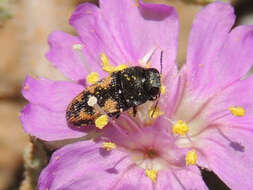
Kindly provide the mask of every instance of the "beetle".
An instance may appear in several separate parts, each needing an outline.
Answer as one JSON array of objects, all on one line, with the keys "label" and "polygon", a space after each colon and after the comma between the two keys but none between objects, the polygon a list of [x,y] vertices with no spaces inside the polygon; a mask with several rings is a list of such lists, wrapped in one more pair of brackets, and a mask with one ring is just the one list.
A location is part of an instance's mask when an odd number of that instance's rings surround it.
[{"label": "beetle", "polygon": [[[158,70],[154,68],[146,68],[138,66],[132,66],[134,67],[129,67],[122,70],[111,73],[109,76],[88,87],[74,98],[70,103],[67,108],[66,113],[66,119],[69,124],[76,126],[81,126],[94,125],[96,119],[104,113],[108,115],[109,117],[118,118],[121,113],[131,108],[133,109],[133,116],[135,116],[137,112],[136,107],[148,101],[153,101],[157,99],[160,95],[161,83],[161,76]],[[161,61],[162,59],[162,51],[161,53]],[[91,101],[93,102],[91,106]],[[161,69],[162,71],[162,64]]]}]

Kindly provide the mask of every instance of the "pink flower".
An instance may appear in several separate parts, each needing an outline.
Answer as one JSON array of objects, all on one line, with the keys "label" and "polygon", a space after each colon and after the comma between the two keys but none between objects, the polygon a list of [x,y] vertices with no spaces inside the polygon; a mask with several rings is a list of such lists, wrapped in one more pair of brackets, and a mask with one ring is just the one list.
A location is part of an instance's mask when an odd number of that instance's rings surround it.
[{"label": "pink flower", "polygon": [[[48,141],[85,136],[93,127],[85,127],[78,130],[68,127],[65,116],[66,109],[70,101],[85,88],[86,83],[85,78],[89,72],[97,72],[102,77],[106,76],[100,64],[101,54],[108,57],[109,63],[115,66],[119,64],[138,65],[150,61],[151,67],[160,68],[160,51],[164,50],[162,80],[166,90],[160,97],[159,108],[155,113],[156,119],[149,117],[153,102],[149,102],[138,107],[138,112],[135,118],[124,112],[117,120],[111,122],[101,130],[95,129],[103,134],[96,139],[67,145],[54,153],[48,166],[42,171],[39,181],[39,190],[87,189],[91,190],[96,189],[141,189],[208,189],[202,180],[198,166],[214,171],[231,189],[251,189],[253,174],[253,152],[251,148],[253,144],[253,102],[252,75],[245,79],[245,75],[253,64],[253,26],[243,26],[237,27],[230,31],[235,19],[233,9],[230,5],[219,2],[211,4],[198,13],[194,22],[189,41],[187,62],[181,70],[177,71],[175,60],[176,56],[178,25],[177,17],[174,9],[164,5],[136,3],[131,0],[100,0],[100,9],[94,5],[86,3],[79,6],[73,14],[70,20],[70,24],[75,27],[78,33],[78,38],[61,32],[53,32],[49,38],[50,50],[46,57],[72,81],[68,82],[54,82],[43,79],[37,80],[27,76],[22,93],[31,102],[22,110],[21,121],[24,129],[27,133]],[[83,63],[85,57],[87,64],[93,64],[87,69]]]}]

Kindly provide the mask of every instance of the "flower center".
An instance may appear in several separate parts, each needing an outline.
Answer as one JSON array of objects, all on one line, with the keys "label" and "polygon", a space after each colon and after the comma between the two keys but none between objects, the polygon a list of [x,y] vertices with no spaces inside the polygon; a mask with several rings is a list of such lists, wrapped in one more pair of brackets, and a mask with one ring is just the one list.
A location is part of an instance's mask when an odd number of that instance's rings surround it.
[{"label": "flower center", "polygon": [[146,148],[148,149],[144,151],[144,158],[152,159],[158,156],[158,153],[156,152],[157,151],[151,148]]}]

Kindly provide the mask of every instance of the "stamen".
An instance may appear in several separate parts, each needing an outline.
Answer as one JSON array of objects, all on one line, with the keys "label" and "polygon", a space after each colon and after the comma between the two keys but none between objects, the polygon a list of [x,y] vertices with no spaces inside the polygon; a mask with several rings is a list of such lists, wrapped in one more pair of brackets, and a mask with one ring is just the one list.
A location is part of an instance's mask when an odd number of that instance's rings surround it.
[{"label": "stamen", "polygon": [[151,108],[148,112],[150,118],[154,118],[155,119],[161,115],[165,114],[163,113],[165,112],[162,112],[160,108],[157,106],[156,109],[153,107],[151,107]]},{"label": "stamen", "polygon": [[237,106],[239,107],[232,106],[230,107],[229,108],[230,112],[234,115],[240,117],[244,116],[245,114],[245,109],[243,107]]},{"label": "stamen", "polygon": [[73,43],[72,48],[79,56],[82,62],[85,66],[85,69],[89,72],[91,72],[90,67],[87,63],[83,54],[83,48],[82,44],[74,44]]},{"label": "stamen", "polygon": [[114,66],[113,66],[109,64],[109,60],[105,53],[102,53],[101,56],[101,63],[103,67],[102,69],[107,72],[110,73],[114,72]]},{"label": "stamen", "polygon": [[102,148],[104,148],[108,151],[109,151],[116,148],[116,144],[112,142],[105,142],[103,143],[102,144]]},{"label": "stamen", "polygon": [[176,122],[173,126],[173,133],[181,136],[185,136],[187,133],[189,129],[188,124],[187,126],[186,122],[181,121],[183,120],[178,120],[177,123]]},{"label": "stamen", "polygon": [[119,65],[115,67],[115,71],[120,71],[126,69],[128,66],[126,64],[123,64]]},{"label": "stamen", "polygon": [[95,126],[100,129],[102,129],[108,124],[109,120],[107,115],[102,115],[98,117],[95,121]]},{"label": "stamen", "polygon": [[83,46],[82,48],[82,44],[73,44],[72,47],[73,50],[82,50]]},{"label": "stamen", "polygon": [[186,163],[187,167],[189,165],[195,165],[197,161],[197,154],[195,150],[192,150],[188,152],[185,158]]},{"label": "stamen", "polygon": [[90,84],[94,84],[94,83],[98,82],[99,78],[99,74],[96,72],[91,72],[86,78],[87,82]]},{"label": "stamen", "polygon": [[154,184],[156,181],[158,171],[151,169],[152,170],[146,169],[145,172],[146,176],[150,178],[151,179]]},{"label": "stamen", "polygon": [[118,71],[120,71],[126,69],[128,66],[126,64],[122,64],[115,67],[109,64],[109,60],[105,53],[102,53],[101,56],[101,63],[103,67],[102,69],[110,74],[113,72]]},{"label": "stamen", "polygon": [[139,60],[140,65],[144,66],[144,67],[148,65],[145,65],[149,62],[152,56],[157,48],[158,47],[155,47],[151,49],[143,58]]}]

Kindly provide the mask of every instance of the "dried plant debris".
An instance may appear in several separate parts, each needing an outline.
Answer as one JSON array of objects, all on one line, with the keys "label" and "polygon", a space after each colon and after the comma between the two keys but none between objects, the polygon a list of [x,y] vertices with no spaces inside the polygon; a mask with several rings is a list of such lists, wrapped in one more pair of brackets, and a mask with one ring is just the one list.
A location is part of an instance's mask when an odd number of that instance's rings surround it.
[{"label": "dried plant debris", "polygon": [[24,151],[24,164],[25,170],[24,175],[24,179],[21,184],[20,189],[21,190],[32,190],[37,189],[37,185],[38,177],[42,169],[46,166],[47,162],[48,162],[49,152],[42,142],[34,138],[31,138],[31,141],[27,146]]},{"label": "dried plant debris", "polygon": [[0,24],[3,24],[4,21],[10,18],[11,18],[12,14],[11,15],[9,0],[0,0]]}]

